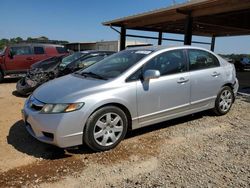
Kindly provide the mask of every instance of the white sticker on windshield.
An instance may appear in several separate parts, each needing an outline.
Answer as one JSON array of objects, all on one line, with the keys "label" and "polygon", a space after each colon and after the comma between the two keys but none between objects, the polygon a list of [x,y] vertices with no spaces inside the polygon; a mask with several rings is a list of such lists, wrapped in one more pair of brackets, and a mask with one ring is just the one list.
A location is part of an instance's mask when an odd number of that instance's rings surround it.
[{"label": "white sticker on windshield", "polygon": [[141,54],[146,54],[146,55],[151,53],[151,51],[137,51],[134,53]]}]

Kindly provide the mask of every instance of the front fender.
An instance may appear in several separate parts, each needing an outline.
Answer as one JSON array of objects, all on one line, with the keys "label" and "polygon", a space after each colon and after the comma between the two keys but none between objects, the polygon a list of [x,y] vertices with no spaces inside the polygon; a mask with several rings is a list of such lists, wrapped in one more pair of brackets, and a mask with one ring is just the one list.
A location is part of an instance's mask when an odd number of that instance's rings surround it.
[{"label": "front fender", "polygon": [[118,104],[126,107],[130,113],[131,117],[137,116],[135,115],[137,114],[133,114],[133,109],[131,108],[133,108],[129,103],[124,100],[120,98],[106,98],[108,99],[103,99],[97,102],[93,105],[90,105],[86,110],[85,112],[88,117],[99,108],[106,105],[111,104]]}]

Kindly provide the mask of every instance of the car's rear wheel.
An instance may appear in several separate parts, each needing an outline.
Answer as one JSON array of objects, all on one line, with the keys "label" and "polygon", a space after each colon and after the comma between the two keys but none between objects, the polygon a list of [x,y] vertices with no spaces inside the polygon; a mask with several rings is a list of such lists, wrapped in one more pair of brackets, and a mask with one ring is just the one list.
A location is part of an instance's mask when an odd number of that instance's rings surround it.
[{"label": "car's rear wheel", "polygon": [[106,106],[102,108],[93,113],[89,118],[86,124],[83,138],[85,143],[91,148],[95,151],[103,151],[111,149],[117,146],[123,138],[124,138],[127,131],[128,124],[128,120],[125,113],[119,108],[115,106]]},{"label": "car's rear wheel", "polygon": [[219,93],[216,99],[214,111],[217,115],[223,115],[229,112],[233,103],[234,99],[234,95],[231,88],[228,86],[224,86]]}]

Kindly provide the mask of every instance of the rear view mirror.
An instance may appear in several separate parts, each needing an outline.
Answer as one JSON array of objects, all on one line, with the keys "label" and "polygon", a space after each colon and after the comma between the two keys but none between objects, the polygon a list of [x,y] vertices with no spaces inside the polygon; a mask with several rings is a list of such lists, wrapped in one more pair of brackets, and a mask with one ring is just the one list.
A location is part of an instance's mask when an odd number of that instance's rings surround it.
[{"label": "rear view mirror", "polygon": [[84,68],[84,63],[79,63],[77,66],[78,69],[80,69]]},{"label": "rear view mirror", "polygon": [[145,81],[149,81],[151,79],[155,79],[160,77],[160,74],[159,70],[146,70],[143,75],[143,80]]}]

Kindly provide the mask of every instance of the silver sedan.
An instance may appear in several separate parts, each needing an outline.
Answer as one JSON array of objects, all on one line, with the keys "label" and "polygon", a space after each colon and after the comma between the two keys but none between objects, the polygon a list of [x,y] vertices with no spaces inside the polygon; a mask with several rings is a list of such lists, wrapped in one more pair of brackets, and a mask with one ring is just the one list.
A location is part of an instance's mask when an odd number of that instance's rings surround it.
[{"label": "silver sedan", "polygon": [[211,109],[218,115],[223,115],[229,112],[235,98],[238,88],[238,83],[235,72],[234,66],[212,52],[205,49],[188,46],[180,47],[152,47],[128,49],[115,54],[93,65],[88,68],[60,78],[51,81],[41,86],[29,97],[25,103],[23,111],[23,118],[27,129],[29,133],[40,141],[56,145],[63,148],[80,145],[84,142],[91,148],[96,151],[102,151],[111,149],[118,145],[120,141],[124,138],[128,129],[135,129],[171,119],[206,110]]}]

